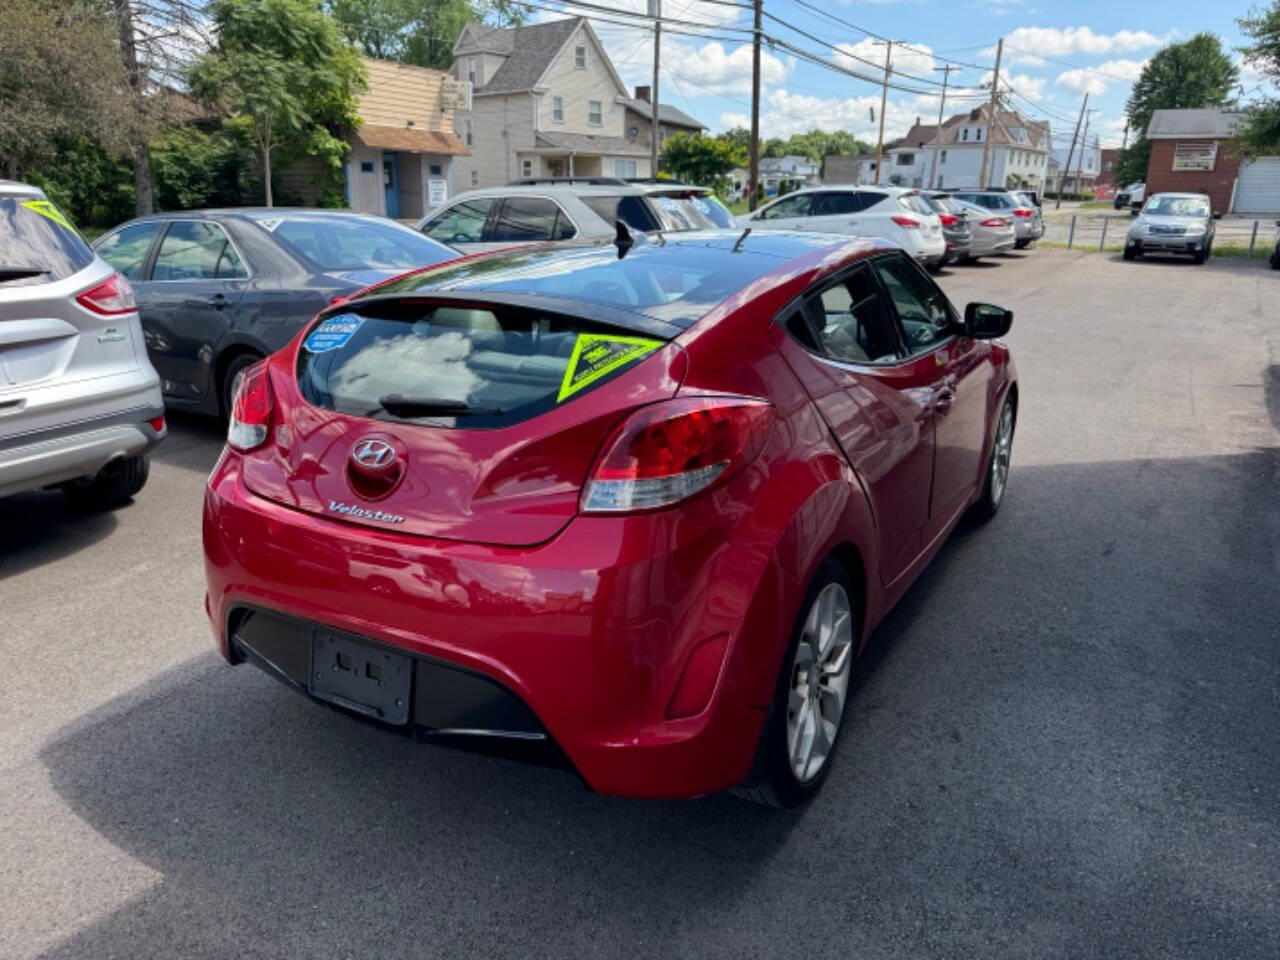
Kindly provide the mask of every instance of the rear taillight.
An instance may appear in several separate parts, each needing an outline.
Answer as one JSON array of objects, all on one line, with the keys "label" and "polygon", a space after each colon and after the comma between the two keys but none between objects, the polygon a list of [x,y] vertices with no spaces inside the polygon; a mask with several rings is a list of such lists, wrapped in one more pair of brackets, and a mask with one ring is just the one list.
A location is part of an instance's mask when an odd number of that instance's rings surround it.
[{"label": "rear taillight", "polygon": [[909,217],[901,216],[891,216],[893,222],[901,227],[909,229],[918,229],[921,225],[918,221]]},{"label": "rear taillight", "polygon": [[742,398],[697,397],[664,401],[640,409],[621,424],[606,442],[584,489],[581,508],[587,513],[616,513],[651,509],[674,504],[725,480],[750,463],[761,451],[774,417],[772,405],[765,401]]},{"label": "rear taillight", "polygon": [[136,310],[136,302],[133,289],[127,279],[118,272],[113,274],[106,280],[78,295],[75,300],[86,308],[101,315],[118,315]]},{"label": "rear taillight", "polygon": [[958,217],[945,213],[939,214],[939,218],[943,227],[954,227],[958,222]]},{"label": "rear taillight", "polygon": [[229,424],[227,443],[234,449],[241,452],[253,450],[265,442],[269,433],[272,410],[272,399],[265,363],[260,363],[246,370],[235,396]]},{"label": "rear taillight", "polygon": [[1003,227],[1007,225],[1004,218],[988,218],[980,222],[983,227]]},{"label": "rear taillight", "polygon": [[1024,218],[1028,218],[1033,216],[1034,212],[1032,209],[1026,208],[1015,208],[1012,212],[1015,217]]}]

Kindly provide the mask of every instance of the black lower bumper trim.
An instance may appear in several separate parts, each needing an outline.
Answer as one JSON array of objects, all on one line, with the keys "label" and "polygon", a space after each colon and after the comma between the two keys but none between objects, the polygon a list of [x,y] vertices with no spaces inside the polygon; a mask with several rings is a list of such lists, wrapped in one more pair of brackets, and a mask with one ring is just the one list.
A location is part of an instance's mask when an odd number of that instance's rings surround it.
[{"label": "black lower bumper trim", "polygon": [[346,715],[373,723],[383,729],[407,731],[417,738],[448,743],[480,752],[491,753],[572,769],[566,758],[531,710],[515,693],[491,678],[469,670],[343,631],[256,607],[238,606],[229,611],[227,626],[231,661],[251,663],[318,703],[335,706],[310,696],[308,686],[312,641],[316,631],[339,635],[369,646],[408,656],[413,666],[411,696],[408,725],[396,726],[373,719],[358,711],[334,707]]}]

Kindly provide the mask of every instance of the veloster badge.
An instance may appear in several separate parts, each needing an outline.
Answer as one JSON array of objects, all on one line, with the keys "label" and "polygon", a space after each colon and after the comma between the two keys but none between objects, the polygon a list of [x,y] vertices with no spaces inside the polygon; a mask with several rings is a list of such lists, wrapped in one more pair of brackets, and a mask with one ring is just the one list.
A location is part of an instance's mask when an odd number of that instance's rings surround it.
[{"label": "veloster badge", "polygon": [[378,510],[372,510],[334,500],[330,500],[327,510],[355,518],[393,524],[403,523],[405,519],[402,515],[391,514]]}]

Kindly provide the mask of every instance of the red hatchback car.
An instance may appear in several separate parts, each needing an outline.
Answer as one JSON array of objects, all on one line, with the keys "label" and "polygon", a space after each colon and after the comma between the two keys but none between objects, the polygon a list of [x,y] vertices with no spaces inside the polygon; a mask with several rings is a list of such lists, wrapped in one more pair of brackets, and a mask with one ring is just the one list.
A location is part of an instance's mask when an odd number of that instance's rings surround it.
[{"label": "red hatchback car", "polygon": [[1013,316],[999,307],[971,303],[961,317],[926,273],[901,251],[878,241],[814,235],[722,231],[570,247],[531,247],[482,255],[407,274],[324,312],[288,346],[248,372],[236,398],[227,447],[208,481],[203,520],[210,620],[227,661],[254,663],[317,700],[431,740],[527,746],[566,761],[597,792],[683,798],[738,787],[759,800],[793,806],[820,787],[840,737],[853,663],[868,636],[970,507],[992,516],[1004,497],[1018,395],[1005,335]]}]

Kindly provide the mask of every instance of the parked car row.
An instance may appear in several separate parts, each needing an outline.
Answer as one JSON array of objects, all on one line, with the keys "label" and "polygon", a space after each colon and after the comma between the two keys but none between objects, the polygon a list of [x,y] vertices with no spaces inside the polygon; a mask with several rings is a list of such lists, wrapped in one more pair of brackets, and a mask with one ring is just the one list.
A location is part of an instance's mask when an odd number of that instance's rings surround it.
[{"label": "parked car row", "polygon": [[1044,225],[1037,204],[1026,194],[1001,189],[938,191],[876,186],[827,186],[794,192],[738,219],[738,225],[755,229],[796,229],[880,238],[894,242],[925,266],[936,267],[949,262],[963,262],[1027,246],[1044,235]]},{"label": "parked car row", "polygon": [[[519,242],[466,257],[413,229],[353,214],[290,210],[203,211],[142,217],[106,234],[92,251],[59,209],[34,188],[0,185],[0,495],[54,485],[97,505],[127,501],[147,479],[147,454],[165,435],[164,405],[229,415],[227,446],[207,482],[203,512],[207,617],[226,661],[253,664],[312,700],[427,740],[513,749],[569,767],[603,794],[689,797],[734,788],[763,803],[791,807],[814,795],[828,775],[846,718],[853,666],[868,637],[967,513],[990,519],[1005,500],[1019,393],[1007,335],[1013,314],[984,302],[957,310],[920,265],[947,252],[934,199],[895,191],[883,213],[920,247],[805,230],[742,229],[695,188],[522,184],[493,196],[475,243],[516,223],[551,229],[553,242]],[[555,243],[563,215],[575,242]],[[613,227],[604,240],[585,210]],[[631,229],[629,216],[662,229]]]}]

